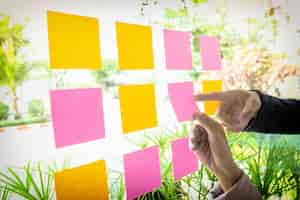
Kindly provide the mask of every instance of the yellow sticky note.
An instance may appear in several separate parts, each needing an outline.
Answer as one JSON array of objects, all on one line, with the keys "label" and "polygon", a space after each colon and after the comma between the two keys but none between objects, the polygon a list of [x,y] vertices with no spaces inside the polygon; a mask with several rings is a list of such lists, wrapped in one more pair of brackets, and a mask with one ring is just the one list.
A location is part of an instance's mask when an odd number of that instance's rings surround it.
[{"label": "yellow sticky note", "polygon": [[108,193],[108,189],[106,169],[105,160],[101,160],[93,163],[82,166],[75,168],[69,169],[59,172],[55,174],[55,181],[56,199],[59,200],[101,200],[109,200]]},{"label": "yellow sticky note", "polygon": [[97,18],[86,17],[75,15],[60,13],[61,12],[47,11],[48,25],[48,39],[50,59],[50,67],[57,69],[101,69],[101,62],[99,32],[99,26]]},{"label": "yellow sticky note", "polygon": [[123,70],[138,70],[153,69],[154,67],[153,55],[152,40],[152,30],[150,26],[146,26],[130,24],[117,22],[116,25],[117,42],[118,50],[118,60],[119,68]]},{"label": "yellow sticky note", "polygon": [[155,93],[155,89],[153,84],[147,84],[143,85],[132,85],[120,86],[119,89],[120,104],[121,114],[123,133],[126,134],[130,132],[136,131],[157,126],[157,115],[156,110]]},{"label": "yellow sticky note", "polygon": [[[204,93],[217,92],[222,91],[222,81],[220,80],[203,80],[202,83],[202,93],[206,94]],[[211,101],[207,102],[204,102],[204,110],[206,114],[211,115],[215,114],[218,108],[219,104],[219,102],[217,101]]]}]

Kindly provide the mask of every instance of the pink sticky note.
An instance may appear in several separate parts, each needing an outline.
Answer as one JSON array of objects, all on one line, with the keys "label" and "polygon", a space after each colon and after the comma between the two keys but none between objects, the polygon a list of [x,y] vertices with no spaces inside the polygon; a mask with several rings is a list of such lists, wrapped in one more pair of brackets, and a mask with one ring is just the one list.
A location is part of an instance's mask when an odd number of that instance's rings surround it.
[{"label": "pink sticky note", "polygon": [[131,200],[148,192],[150,192],[157,188],[161,185],[160,163],[159,156],[159,150],[157,146],[156,146],[128,154],[124,156],[125,180],[126,191],[127,195],[127,199]]},{"label": "pink sticky note", "polygon": [[188,142],[188,138],[181,138],[183,139],[179,139],[172,142],[172,155],[173,171],[173,175],[175,180],[178,180],[183,177],[198,170],[198,160],[195,154],[189,149]]},{"label": "pink sticky note", "polygon": [[101,89],[97,88],[92,88],[90,89],[77,89],[57,90],[53,90],[50,92],[51,100],[51,104],[52,116],[56,148],[82,143],[102,138],[105,136],[104,121],[103,107],[102,102],[102,94]]},{"label": "pink sticky note", "polygon": [[166,63],[166,67],[171,70],[185,70],[192,69],[192,57],[191,50],[190,37],[190,33],[188,32],[177,31],[171,30],[164,30],[164,43],[165,49]]},{"label": "pink sticky note", "polygon": [[191,82],[184,82],[182,83],[170,83],[168,86],[168,90],[169,98],[177,117],[177,120],[181,122],[182,121],[187,121],[192,120],[193,113],[199,110],[194,100],[193,95],[193,83]]},{"label": "pink sticky note", "polygon": [[201,58],[202,62],[203,70],[221,70],[221,60],[220,45],[218,39],[214,37],[206,36],[200,36],[199,38],[201,53]]}]

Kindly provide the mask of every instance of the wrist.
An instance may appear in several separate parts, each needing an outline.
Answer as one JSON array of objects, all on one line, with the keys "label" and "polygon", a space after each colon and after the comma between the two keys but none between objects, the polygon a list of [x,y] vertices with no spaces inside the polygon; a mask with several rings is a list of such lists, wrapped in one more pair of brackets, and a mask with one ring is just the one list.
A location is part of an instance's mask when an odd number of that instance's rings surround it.
[{"label": "wrist", "polygon": [[253,116],[252,119],[255,118],[261,108],[262,104],[262,102],[259,94],[258,91],[253,90],[248,92],[251,94],[252,98],[256,103],[253,105],[255,105],[254,109],[255,107],[255,111]]},{"label": "wrist", "polygon": [[229,191],[236,182],[241,178],[242,174],[242,170],[237,167],[234,170],[233,168],[229,174],[217,176],[221,186],[224,191],[225,192]]}]

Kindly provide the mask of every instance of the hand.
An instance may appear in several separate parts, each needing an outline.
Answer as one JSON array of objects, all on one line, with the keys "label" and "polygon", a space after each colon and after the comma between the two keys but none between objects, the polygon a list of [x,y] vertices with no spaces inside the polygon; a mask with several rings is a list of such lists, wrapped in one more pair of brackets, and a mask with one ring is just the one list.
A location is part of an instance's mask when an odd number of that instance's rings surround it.
[{"label": "hand", "polygon": [[261,106],[261,101],[258,94],[256,92],[241,90],[233,90],[231,91],[221,92],[217,92],[206,94],[199,94],[195,96],[195,100],[200,101],[220,101],[220,105],[217,111],[216,117],[223,123],[227,130],[237,132],[241,131],[246,128],[251,119],[255,117]]},{"label": "hand", "polygon": [[211,118],[204,114],[199,113],[195,113],[194,118],[197,124],[195,124],[189,138],[189,143],[191,150],[193,150],[200,161],[205,165],[217,176],[224,191],[228,191],[241,175],[241,170],[237,166],[234,161],[228,144],[226,139],[224,130],[222,126],[217,122]]}]

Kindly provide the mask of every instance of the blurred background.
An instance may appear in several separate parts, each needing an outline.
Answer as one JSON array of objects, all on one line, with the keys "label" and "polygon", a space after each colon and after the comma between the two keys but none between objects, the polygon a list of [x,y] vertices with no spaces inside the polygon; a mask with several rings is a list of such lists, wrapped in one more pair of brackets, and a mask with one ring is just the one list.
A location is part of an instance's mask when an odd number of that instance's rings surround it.
[{"label": "blurred background", "polygon": [[[269,94],[284,98],[300,98],[300,16],[299,11],[300,2],[296,0],[245,0],[241,1],[227,0],[132,0],[124,2],[112,0],[85,1],[49,0],[35,1],[1,0],[0,7],[0,183],[0,197],[10,199],[29,198],[28,193],[38,199],[55,199],[53,184],[53,173],[60,170],[85,164],[101,159],[106,159],[109,170],[111,199],[121,199],[125,197],[123,179],[123,154],[155,144],[160,146],[161,154],[161,165],[164,185],[152,193],[162,196],[166,199],[204,199],[207,192],[216,180],[214,176],[201,165],[199,171],[177,182],[173,181],[170,166],[170,141],[187,135],[190,127],[190,123],[178,123],[167,96],[167,83],[174,82],[193,81],[197,92],[201,87],[201,80],[210,79],[222,79],[224,90],[237,89],[257,89]],[[228,137],[234,155],[248,174],[265,199],[300,199],[300,138],[296,136],[273,136],[251,133],[229,133]],[[49,95],[50,89],[74,88],[86,88],[89,87],[103,87],[106,139],[99,140],[60,149],[55,148],[51,118]],[[48,66],[49,59],[46,11],[50,10],[98,18],[100,23],[101,53],[104,64],[102,70],[50,70]],[[122,134],[117,85],[128,83],[146,83],[154,82],[156,86],[156,99],[159,127],[127,135]],[[117,65],[117,50],[115,28],[115,21],[149,25],[153,27],[153,47],[155,63],[155,70],[137,72],[119,71]],[[193,71],[167,71],[165,65],[164,49],[162,31],[165,28],[192,32]],[[216,36],[221,40],[222,66],[222,71],[206,72],[201,70],[201,61],[197,36],[202,34]],[[2,181],[7,176],[14,176],[14,172],[23,181],[30,175],[37,180],[42,176],[42,181],[49,181],[49,193],[44,192],[44,198],[39,197],[33,189],[15,187],[15,192],[7,188],[8,182]]]}]

